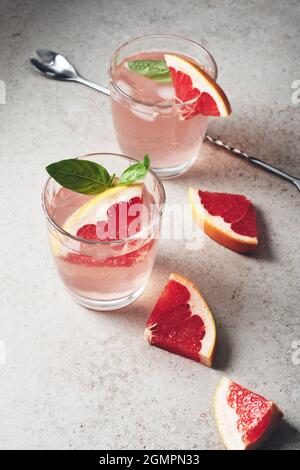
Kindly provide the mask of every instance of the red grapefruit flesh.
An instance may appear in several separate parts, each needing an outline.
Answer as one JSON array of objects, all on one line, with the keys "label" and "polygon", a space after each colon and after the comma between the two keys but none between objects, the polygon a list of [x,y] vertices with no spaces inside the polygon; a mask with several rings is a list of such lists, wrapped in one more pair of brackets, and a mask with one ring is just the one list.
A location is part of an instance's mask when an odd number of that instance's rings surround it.
[{"label": "red grapefruit flesh", "polygon": [[129,268],[139,262],[143,261],[148,255],[154,243],[153,239],[145,244],[141,247],[128,253],[123,254],[115,256],[111,256],[104,258],[100,258],[77,253],[70,253],[63,259],[71,263],[87,266],[96,267],[107,267],[111,268],[118,267],[124,267]]},{"label": "red grapefruit flesh", "polygon": [[172,273],[151,314],[148,320],[145,331],[145,336],[149,343],[153,345],[173,353],[178,354],[202,363],[211,367],[215,353],[216,333],[215,325],[213,317],[206,303],[198,290],[191,281],[178,274]]},{"label": "red grapefruit flesh", "polygon": [[214,400],[215,415],[219,430],[226,447],[231,450],[249,450],[257,448],[268,439],[277,426],[283,414],[273,402],[223,377],[217,387]]},{"label": "red grapefruit flesh", "polygon": [[194,99],[193,103],[185,104],[182,108],[182,116],[185,120],[194,116],[200,114],[207,116],[227,116],[231,114],[231,107],[227,97],[219,85],[215,82],[211,76],[200,67],[182,58],[172,54],[165,54],[165,60],[170,71],[173,84],[175,91],[175,98],[177,103],[186,103]]},{"label": "red grapefruit flesh", "polygon": [[[121,240],[133,236],[141,230],[141,221],[143,206],[142,197],[136,196],[126,201],[121,201],[108,207],[107,212],[107,219],[98,221],[96,224],[85,224],[77,230],[76,235],[88,241],[108,241]],[[63,258],[68,262],[87,266],[98,267],[131,267],[136,263],[144,259],[148,254],[153,245],[153,239],[138,249],[119,255],[102,258],[94,257],[79,253],[69,253]],[[126,242],[111,247],[116,251],[122,251]],[[130,246],[136,246],[136,240],[129,242]]]},{"label": "red grapefruit flesh", "polygon": [[[87,240],[109,241],[118,240],[132,236],[141,229],[140,224],[142,205],[142,197],[134,197],[128,201],[121,201],[110,206],[107,211],[107,220],[101,220],[94,224],[86,224],[78,229],[76,235]],[[136,212],[130,210],[135,206],[138,210],[134,211]],[[133,229],[134,224],[134,233],[131,233]]]},{"label": "red grapefruit flesh", "polygon": [[217,242],[234,251],[241,253],[246,253],[254,250],[258,244],[256,218],[256,214],[255,209],[251,202],[244,195],[203,191],[189,188],[189,198],[195,220],[204,231],[208,235]]},{"label": "red grapefruit flesh", "polygon": [[97,228],[95,224],[87,224],[78,229],[78,230],[76,234],[79,237],[88,240],[98,240],[97,233]]}]

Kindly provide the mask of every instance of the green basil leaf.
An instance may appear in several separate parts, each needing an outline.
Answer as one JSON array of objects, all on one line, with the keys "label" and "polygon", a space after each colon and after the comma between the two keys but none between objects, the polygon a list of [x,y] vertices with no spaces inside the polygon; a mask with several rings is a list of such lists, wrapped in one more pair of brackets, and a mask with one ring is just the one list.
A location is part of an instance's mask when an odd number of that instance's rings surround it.
[{"label": "green basil leaf", "polygon": [[145,167],[147,170],[147,172],[150,168],[151,163],[150,158],[148,154],[145,154],[144,156],[143,163]]},{"label": "green basil leaf", "polygon": [[144,157],[144,158],[143,162],[139,162],[132,165],[127,168],[122,174],[118,182],[118,185],[126,185],[131,184],[136,181],[139,180],[143,179],[144,177],[147,173],[150,167],[150,159],[147,153]]},{"label": "green basil leaf", "polygon": [[129,61],[125,64],[130,71],[159,82],[166,82],[166,83],[171,81],[171,75],[167,65],[164,60],[132,60],[134,61]]},{"label": "green basil leaf", "polygon": [[114,182],[116,176],[115,172],[110,178],[110,186],[112,186]]},{"label": "green basil leaf", "polygon": [[171,81],[171,76],[169,75],[165,75],[163,76],[158,76],[154,78],[152,78],[155,82],[160,83],[171,83],[172,79]]},{"label": "green basil leaf", "polygon": [[47,172],[60,184],[64,187],[79,193],[89,195],[97,194],[103,192],[111,186],[111,177],[104,167],[92,161],[75,159],[68,159],[57,162],[51,164],[46,167]]}]

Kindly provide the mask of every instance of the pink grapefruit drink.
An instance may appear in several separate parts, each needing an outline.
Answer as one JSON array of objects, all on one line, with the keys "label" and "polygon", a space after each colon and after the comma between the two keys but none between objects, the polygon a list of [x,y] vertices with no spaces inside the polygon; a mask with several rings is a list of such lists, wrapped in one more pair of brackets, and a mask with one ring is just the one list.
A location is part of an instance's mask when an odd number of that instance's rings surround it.
[{"label": "pink grapefruit drink", "polygon": [[[142,292],[152,271],[158,247],[162,209],[164,202],[164,192],[162,184],[153,173],[149,172],[141,183],[124,186],[114,187],[100,194],[94,195],[83,195],[61,186],[51,178],[47,181],[43,194],[43,204],[47,220],[49,242],[56,266],[64,285],[78,304],[97,310],[111,310],[123,307],[136,299]],[[81,157],[99,163],[119,175],[133,160],[118,154],[94,154]]]},{"label": "pink grapefruit drink", "polygon": [[[146,150],[151,156],[153,169],[161,177],[175,177],[187,171],[198,156],[206,131],[209,115],[219,115],[214,108],[214,103],[196,108],[199,98],[197,75],[204,73],[213,83],[217,76],[217,66],[212,56],[204,48],[193,42],[179,37],[166,35],[151,35],[132,40],[118,48],[113,55],[110,66],[110,83],[112,116],[117,140],[123,153],[140,160]],[[185,65],[192,67],[192,77]]]}]

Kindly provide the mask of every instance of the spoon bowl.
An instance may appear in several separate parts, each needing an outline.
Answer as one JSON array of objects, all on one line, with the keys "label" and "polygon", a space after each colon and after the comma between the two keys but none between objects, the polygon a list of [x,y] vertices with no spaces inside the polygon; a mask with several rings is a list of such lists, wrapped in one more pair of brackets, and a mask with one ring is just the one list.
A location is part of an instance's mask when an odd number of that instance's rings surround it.
[{"label": "spoon bowl", "polygon": [[74,82],[80,83],[96,90],[106,95],[110,95],[109,89],[98,85],[82,77],[73,65],[61,54],[45,48],[40,48],[36,50],[38,58],[30,57],[30,61],[34,69],[45,77],[56,80]]},{"label": "spoon bowl", "polygon": [[40,72],[50,78],[61,80],[68,80],[70,81],[79,79],[79,75],[75,68],[65,57],[60,54],[50,50],[41,48],[36,51],[40,61],[34,58],[30,59],[33,66]]}]

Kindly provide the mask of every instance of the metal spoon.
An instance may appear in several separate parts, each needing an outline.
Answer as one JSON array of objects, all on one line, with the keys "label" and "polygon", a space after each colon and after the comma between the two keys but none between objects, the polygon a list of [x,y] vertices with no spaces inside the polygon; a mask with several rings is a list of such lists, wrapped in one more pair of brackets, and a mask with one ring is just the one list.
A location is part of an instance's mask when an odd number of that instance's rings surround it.
[{"label": "metal spoon", "polygon": [[214,138],[206,134],[206,139],[210,142],[217,146],[219,146],[240,157],[245,159],[251,163],[280,177],[281,177],[294,184],[300,192],[300,178],[293,177],[284,171],[274,166],[255,157],[249,155],[245,152],[237,148],[231,146],[219,139]]},{"label": "metal spoon", "polygon": [[43,48],[39,48],[36,52],[40,60],[38,60],[35,58],[31,58],[30,61],[36,71],[40,73],[44,76],[48,78],[64,81],[68,81],[80,83],[107,95],[111,95],[110,94],[109,90],[86,79],[81,76],[73,65],[62,55],[53,51]]},{"label": "metal spoon", "polygon": [[[62,55],[48,49],[43,48],[39,48],[36,52],[40,60],[31,57],[30,61],[36,71],[48,78],[64,81],[68,81],[80,83],[89,87],[106,95],[110,95],[110,91],[106,88],[98,85],[82,77],[71,63]],[[255,157],[249,155],[245,152],[237,148],[232,147],[221,140],[212,137],[206,134],[206,139],[214,145],[221,147],[253,164],[287,180],[295,185],[300,192],[300,179],[290,175],[282,170]]]}]

